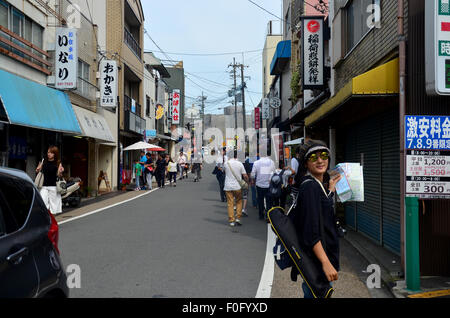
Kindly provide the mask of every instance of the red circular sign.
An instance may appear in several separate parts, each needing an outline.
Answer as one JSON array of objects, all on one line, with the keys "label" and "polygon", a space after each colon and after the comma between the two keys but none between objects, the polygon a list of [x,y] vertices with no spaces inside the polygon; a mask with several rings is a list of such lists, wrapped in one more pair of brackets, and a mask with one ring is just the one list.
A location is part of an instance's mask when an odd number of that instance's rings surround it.
[{"label": "red circular sign", "polygon": [[318,21],[317,20],[313,20],[311,21],[307,24],[307,28],[311,33],[315,33],[320,30],[320,25]]}]

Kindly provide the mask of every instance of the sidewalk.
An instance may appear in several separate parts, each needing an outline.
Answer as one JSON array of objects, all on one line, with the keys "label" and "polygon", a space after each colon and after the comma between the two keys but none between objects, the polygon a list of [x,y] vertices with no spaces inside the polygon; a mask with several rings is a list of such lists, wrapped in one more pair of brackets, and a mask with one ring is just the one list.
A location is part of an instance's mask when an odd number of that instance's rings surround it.
[{"label": "sidewalk", "polygon": [[349,243],[367,260],[369,264],[376,264],[380,266],[381,270],[381,277],[382,283],[390,292],[395,298],[425,298],[446,297],[450,298],[450,277],[421,277],[421,291],[411,291],[406,289],[406,283],[402,269],[400,256],[397,255],[378,245],[361,234],[353,231],[349,230],[345,238],[345,240]]}]

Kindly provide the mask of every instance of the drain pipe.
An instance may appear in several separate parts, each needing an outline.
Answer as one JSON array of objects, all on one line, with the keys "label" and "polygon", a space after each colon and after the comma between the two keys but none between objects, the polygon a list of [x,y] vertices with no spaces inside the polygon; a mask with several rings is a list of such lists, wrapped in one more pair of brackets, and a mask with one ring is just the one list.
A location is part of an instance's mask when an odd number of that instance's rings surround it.
[{"label": "drain pipe", "polygon": [[406,37],[404,33],[404,0],[398,0],[398,28],[399,50],[399,110],[400,144],[400,209],[401,231],[401,258],[402,268],[405,269],[405,196],[406,190],[405,155],[405,125],[404,121],[406,110],[406,42]]}]

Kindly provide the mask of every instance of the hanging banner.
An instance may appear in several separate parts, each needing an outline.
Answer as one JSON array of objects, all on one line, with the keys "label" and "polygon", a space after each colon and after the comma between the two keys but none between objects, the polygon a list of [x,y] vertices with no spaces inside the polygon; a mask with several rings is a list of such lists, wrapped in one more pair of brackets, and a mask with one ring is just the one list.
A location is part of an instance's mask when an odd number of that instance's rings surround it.
[{"label": "hanging banner", "polygon": [[180,101],[181,99],[180,94],[180,90],[173,90],[172,97],[172,111],[171,109],[172,124],[180,125]]},{"label": "hanging banner", "polygon": [[254,112],[255,114],[255,129],[257,130],[261,128],[261,117],[260,108],[258,107],[256,107]]},{"label": "hanging banner", "polygon": [[118,79],[118,73],[117,62],[112,60],[103,60],[100,64],[100,71],[101,75],[100,80],[100,105],[104,107],[117,107],[118,85],[117,86]]},{"label": "hanging banner", "polygon": [[262,101],[262,118],[263,120],[267,120],[270,119],[270,99],[268,98],[264,98]]},{"label": "hanging banner", "polygon": [[303,62],[302,64],[303,68],[303,79],[302,81],[304,89],[320,89],[324,87],[324,21],[323,17],[302,17],[302,34]]},{"label": "hanging banner", "polygon": [[78,67],[77,44],[77,29],[61,28],[56,28],[55,62],[55,85],[57,89],[73,89],[77,87]]}]

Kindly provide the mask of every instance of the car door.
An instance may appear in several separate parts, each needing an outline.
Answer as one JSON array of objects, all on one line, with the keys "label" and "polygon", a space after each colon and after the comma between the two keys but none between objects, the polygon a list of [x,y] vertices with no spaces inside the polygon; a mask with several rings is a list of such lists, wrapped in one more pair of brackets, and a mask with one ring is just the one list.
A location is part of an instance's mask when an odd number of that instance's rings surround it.
[{"label": "car door", "polygon": [[16,177],[0,174],[0,298],[34,297],[38,289],[39,281],[37,269],[32,253],[33,236],[29,228],[25,226],[33,199],[33,188],[26,182]]}]

